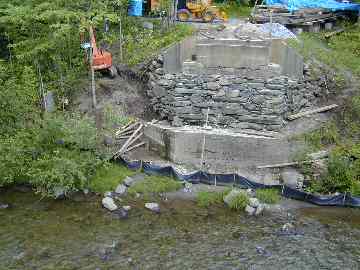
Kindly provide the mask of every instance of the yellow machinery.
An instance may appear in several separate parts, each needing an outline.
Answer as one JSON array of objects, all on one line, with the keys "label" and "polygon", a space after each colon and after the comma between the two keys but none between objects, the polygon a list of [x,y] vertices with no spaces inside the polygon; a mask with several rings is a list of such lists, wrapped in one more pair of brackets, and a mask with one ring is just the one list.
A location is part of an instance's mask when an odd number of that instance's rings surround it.
[{"label": "yellow machinery", "polygon": [[177,15],[179,20],[182,21],[188,21],[191,19],[199,19],[205,22],[211,22],[215,19],[225,21],[228,19],[226,14],[224,11],[220,11],[218,7],[214,6],[211,5],[212,0],[186,0],[186,9],[182,9],[178,10]]}]

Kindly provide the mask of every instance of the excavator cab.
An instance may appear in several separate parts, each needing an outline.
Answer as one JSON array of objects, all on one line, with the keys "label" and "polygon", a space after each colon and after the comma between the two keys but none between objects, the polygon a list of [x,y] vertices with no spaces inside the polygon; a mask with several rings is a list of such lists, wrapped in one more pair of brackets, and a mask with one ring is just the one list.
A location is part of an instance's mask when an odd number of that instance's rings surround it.
[{"label": "excavator cab", "polygon": [[90,64],[92,64],[92,69],[93,67],[94,71],[99,71],[103,73],[107,73],[112,78],[116,76],[116,70],[112,62],[112,54],[106,50],[101,48],[97,47],[95,34],[92,26],[90,26],[89,29],[90,42],[88,43],[82,43],[82,49],[83,47],[86,51],[86,62]]}]

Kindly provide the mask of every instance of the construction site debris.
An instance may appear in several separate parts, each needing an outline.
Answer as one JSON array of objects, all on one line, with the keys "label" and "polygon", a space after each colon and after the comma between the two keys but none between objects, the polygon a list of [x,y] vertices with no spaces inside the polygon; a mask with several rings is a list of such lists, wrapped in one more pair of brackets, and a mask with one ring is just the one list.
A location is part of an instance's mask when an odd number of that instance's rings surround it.
[{"label": "construction site debris", "polygon": [[281,24],[277,23],[265,23],[260,26],[260,30],[269,35],[271,34],[271,37],[276,38],[281,38],[286,39],[291,38],[295,39],[297,38],[296,35],[287,28]]},{"label": "construction site debris", "polygon": [[[146,143],[142,142],[138,143],[134,145],[143,135],[143,132],[141,132],[144,126],[142,123],[138,122],[131,124],[124,127],[116,132],[116,136],[118,136],[118,139],[127,139],[120,149],[112,156],[115,158],[122,155],[123,154],[139,147],[144,145]],[[124,136],[120,136],[118,135],[122,135]]]},{"label": "construction site debris", "polygon": [[319,108],[303,112],[298,113],[293,115],[288,116],[287,119],[292,121],[293,120],[306,116],[313,114],[327,111],[338,107],[338,105],[336,104],[331,104],[333,105],[326,106]]},{"label": "construction site debris", "polygon": [[[334,24],[337,20],[345,15],[341,13],[335,13],[330,10],[318,8],[319,9],[312,8],[300,9],[292,12],[285,8],[281,6],[265,6],[261,5],[255,7],[250,19],[251,23],[258,23],[262,24],[267,23],[278,23],[292,29],[300,28],[304,31],[313,32],[319,32],[321,27],[319,26],[322,25],[329,24],[329,23]],[[329,28],[329,25],[326,27]]]}]

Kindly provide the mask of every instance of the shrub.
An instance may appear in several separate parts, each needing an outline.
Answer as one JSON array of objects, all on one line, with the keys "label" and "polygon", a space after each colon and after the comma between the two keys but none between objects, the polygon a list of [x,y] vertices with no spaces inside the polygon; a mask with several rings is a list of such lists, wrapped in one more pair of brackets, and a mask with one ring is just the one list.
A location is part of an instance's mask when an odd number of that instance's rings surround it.
[{"label": "shrub", "polygon": [[[96,169],[102,162],[97,156],[95,151],[82,151],[85,145],[91,146],[93,138],[96,136],[96,129],[88,129],[88,132],[82,132],[80,126],[84,123],[80,117],[75,119],[70,116],[45,115],[44,118],[31,128],[19,130],[16,135],[10,138],[2,137],[0,144],[0,148],[2,155],[0,155],[0,186],[8,185],[13,183],[26,182],[31,183],[39,192],[52,196],[55,188],[61,187],[68,191],[72,191],[80,189],[86,186],[88,180],[94,173]],[[71,125],[74,123],[79,123],[79,125]]]},{"label": "shrub", "polygon": [[220,204],[224,203],[223,202],[223,198],[229,191],[230,190],[226,190],[221,192],[209,191],[200,191],[197,195],[197,204],[202,207],[207,207],[211,205]]},{"label": "shrub", "polygon": [[353,181],[352,184],[350,191],[353,196],[360,196],[360,182],[358,181]]},{"label": "shrub", "polygon": [[237,196],[232,197],[230,201],[229,202],[229,207],[232,209],[237,210],[241,210],[245,209],[245,208],[249,202],[249,198],[247,194],[245,192],[241,192],[236,195]]},{"label": "shrub", "polygon": [[351,164],[350,160],[346,157],[338,156],[331,156],[329,159],[327,173],[321,177],[320,182],[312,185],[312,188],[316,191],[322,193],[347,192],[351,190],[352,183],[354,178],[354,173],[351,169]]},{"label": "shrub", "polygon": [[33,162],[28,170],[27,174],[29,178],[29,182],[40,192],[45,195],[54,195],[55,189],[59,187],[63,189],[66,192],[76,191],[87,187],[89,178],[93,175],[96,169],[101,163],[92,152],[87,152],[71,151],[64,149],[58,149],[51,152],[44,154]]},{"label": "shrub", "polygon": [[273,204],[279,202],[280,198],[279,191],[275,189],[257,189],[256,192],[256,196],[262,203]]},{"label": "shrub", "polygon": [[182,183],[169,177],[157,176],[147,176],[143,181],[135,183],[135,184],[128,189],[129,194],[142,193],[142,194],[157,193],[175,191],[181,188],[182,187]]},{"label": "shrub", "polygon": [[123,166],[118,165],[110,163],[104,163],[96,172],[93,178],[91,178],[89,186],[92,191],[99,192],[104,193],[102,192],[108,191],[115,190],[118,184],[122,182],[126,177],[134,174],[134,172]]}]

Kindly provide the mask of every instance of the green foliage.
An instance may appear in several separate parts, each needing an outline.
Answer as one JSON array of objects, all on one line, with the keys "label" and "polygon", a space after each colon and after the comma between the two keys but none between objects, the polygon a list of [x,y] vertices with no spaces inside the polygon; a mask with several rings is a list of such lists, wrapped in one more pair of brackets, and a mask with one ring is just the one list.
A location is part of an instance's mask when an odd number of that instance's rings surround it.
[{"label": "green foliage", "polygon": [[133,119],[125,115],[124,112],[121,116],[120,114],[115,112],[112,106],[106,106],[104,110],[104,126],[105,130],[113,131],[115,127],[123,126],[133,120]]},{"label": "green foliage", "polygon": [[349,192],[355,195],[360,195],[360,158],[360,144],[355,144],[351,146],[339,146],[334,149],[329,157],[327,171],[324,175],[321,175],[321,179],[317,181],[313,181],[310,187],[310,191],[321,193],[333,193],[338,192],[342,193]]},{"label": "green foliage", "polygon": [[132,195],[139,193],[145,194],[158,193],[168,192],[175,191],[181,188],[182,186],[181,182],[178,181],[173,179],[174,178],[159,176],[147,176],[143,181],[135,183],[135,184],[128,189],[128,193]]},{"label": "green foliage", "polygon": [[312,150],[318,150],[325,146],[335,144],[340,142],[341,135],[335,122],[329,122],[320,128],[311,132],[304,134],[305,142],[310,146]]},{"label": "green foliage", "polygon": [[227,195],[228,194],[230,190],[228,189],[225,190],[221,192],[211,191],[200,191],[197,195],[197,204],[201,207],[208,207],[212,205],[221,204],[223,204],[223,197]]},{"label": "green foliage", "polygon": [[[96,169],[104,163],[98,158],[103,154],[97,145],[98,137],[94,121],[78,114],[58,113],[50,115],[40,111],[41,97],[39,89],[54,92],[56,99],[71,98],[86,74],[86,66],[83,60],[84,54],[80,46],[80,34],[86,37],[90,24],[97,30],[103,29],[105,18],[109,19],[111,26],[111,33],[95,32],[99,47],[104,42],[111,46],[114,41],[118,42],[119,19],[121,16],[124,36],[124,53],[128,63],[135,64],[147,58],[161,48],[179,40],[193,32],[189,26],[175,26],[165,32],[159,26],[152,31],[143,29],[140,19],[126,16],[128,1],[122,0],[79,0],[73,1],[55,0],[51,1],[45,0],[10,1],[0,0],[0,39],[7,42],[0,42],[1,57],[6,57],[0,61],[0,148],[0,186],[21,182],[31,182],[41,193],[53,195],[55,188],[62,186],[67,191],[77,190],[87,185],[90,178],[94,176]],[[115,117],[111,110],[105,110],[106,130],[125,123],[130,119]],[[102,189],[101,185],[95,183],[95,188]]]},{"label": "green foliage", "polygon": [[275,189],[257,189],[256,192],[256,196],[261,202],[269,204],[274,204],[279,202],[280,200],[280,198],[279,191]]},{"label": "green foliage", "polygon": [[[249,5],[248,3],[244,3],[245,1],[229,1],[221,4],[217,4],[218,7],[223,11],[225,11],[229,18],[238,18],[249,17],[252,9]],[[240,2],[241,2],[243,3],[239,3]]]},{"label": "green foliage", "polygon": [[126,40],[130,40],[125,45],[125,61],[130,65],[134,65],[148,59],[156,53],[162,48],[166,47],[179,41],[192,34],[193,32],[193,28],[187,25],[181,24],[170,28],[167,32],[163,33],[162,31],[150,31],[145,29],[141,30],[140,27],[136,27],[130,28],[126,36]]},{"label": "green foliage", "polygon": [[92,152],[85,152],[63,149],[58,149],[51,152],[47,152],[43,154],[33,162],[27,173],[30,182],[38,191],[45,195],[54,195],[55,189],[60,186],[66,192],[76,191],[87,187],[87,181],[90,176],[93,175],[96,169],[101,163]]},{"label": "green foliage", "polygon": [[31,121],[35,118],[38,111],[37,108],[38,94],[37,96],[38,89],[36,76],[33,69],[27,65],[21,70],[12,70],[10,65],[0,61],[0,108],[1,112],[0,117],[0,135],[13,134],[18,129],[23,126],[26,122]]},{"label": "green foliage", "polygon": [[117,186],[120,183],[128,176],[134,175],[134,172],[126,168],[126,167],[111,163],[104,163],[96,172],[94,177],[90,179],[90,184],[89,186],[92,191],[102,193],[108,191],[114,191]]},{"label": "green foliage", "polygon": [[229,202],[229,207],[234,210],[241,210],[245,209],[245,208],[249,202],[249,198],[246,192],[240,192],[240,193],[233,197]]},{"label": "green foliage", "polygon": [[[66,116],[45,115],[43,120],[38,120],[37,124],[32,127],[19,130],[13,137],[2,137],[0,144],[1,153],[0,158],[0,186],[21,182],[28,182],[32,184],[41,192],[48,195],[53,195],[54,188],[61,186],[67,191],[74,191],[82,188],[87,184],[87,180],[94,174],[95,170],[103,162],[98,158],[94,148],[95,146],[93,140],[96,134],[95,128],[88,128],[94,124],[88,119],[74,118],[70,115]],[[86,149],[92,151],[84,151],[84,146]]]},{"label": "green foliage", "polygon": [[360,37],[359,24],[347,28],[345,32],[334,36],[327,40],[325,38],[326,33],[321,35],[312,33],[303,33],[300,37],[300,42],[290,41],[290,45],[298,49],[299,52],[307,59],[315,58],[328,65],[336,70],[347,69],[352,71],[355,75],[360,76],[360,51],[359,47]]}]

